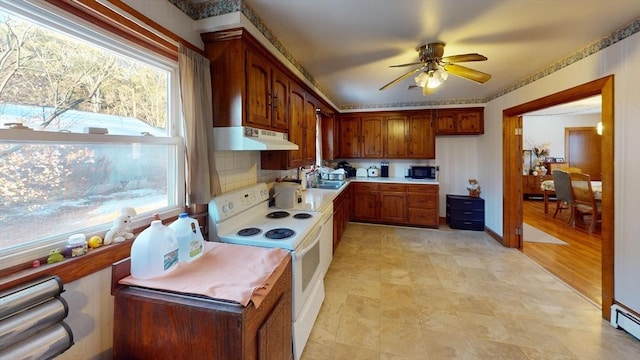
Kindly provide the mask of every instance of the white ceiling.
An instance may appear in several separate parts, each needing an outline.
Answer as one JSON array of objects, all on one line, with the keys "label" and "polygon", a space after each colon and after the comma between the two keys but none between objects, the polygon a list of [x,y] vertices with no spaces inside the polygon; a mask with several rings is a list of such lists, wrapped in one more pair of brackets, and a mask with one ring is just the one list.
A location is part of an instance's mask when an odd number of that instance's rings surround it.
[{"label": "white ceiling", "polygon": [[[459,100],[484,99],[529,76],[625,26],[640,16],[640,0],[375,0],[246,0],[280,42],[317,81],[337,108],[369,107],[373,108],[428,104]],[[381,92],[377,89],[413,68],[389,68],[390,65],[414,62],[418,60],[415,47],[437,40],[446,43],[445,56],[468,53],[479,53],[488,57],[488,61],[460,64],[491,74],[492,78],[483,85],[451,75],[434,95],[423,96],[420,89],[407,90],[414,81],[411,77]]]}]

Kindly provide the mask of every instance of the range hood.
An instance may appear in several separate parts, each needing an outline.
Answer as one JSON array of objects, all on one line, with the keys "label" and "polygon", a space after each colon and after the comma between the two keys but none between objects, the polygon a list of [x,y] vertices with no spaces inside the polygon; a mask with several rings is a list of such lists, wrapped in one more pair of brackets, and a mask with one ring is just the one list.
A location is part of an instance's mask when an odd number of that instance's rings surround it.
[{"label": "range hood", "polygon": [[238,127],[214,127],[214,146],[216,150],[297,150],[300,148],[294,143],[288,141],[288,134],[267,130],[248,127],[236,126]]}]

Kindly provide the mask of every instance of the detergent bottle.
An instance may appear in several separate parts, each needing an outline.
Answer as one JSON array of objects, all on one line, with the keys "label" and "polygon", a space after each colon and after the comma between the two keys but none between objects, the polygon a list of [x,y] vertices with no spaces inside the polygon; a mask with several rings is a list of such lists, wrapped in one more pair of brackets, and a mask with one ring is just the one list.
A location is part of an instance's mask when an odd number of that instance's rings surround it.
[{"label": "detergent bottle", "polygon": [[174,231],[168,227],[163,225],[160,220],[154,220],[149,227],[140,233],[133,243],[131,249],[131,274],[133,278],[145,280],[158,277],[170,272],[175,269],[178,263],[179,252],[177,239]]},{"label": "detergent bottle", "polygon": [[197,220],[190,218],[187,213],[181,213],[176,221],[168,226],[176,233],[179,249],[179,262],[190,262],[202,256],[204,249],[204,240],[199,227]]}]

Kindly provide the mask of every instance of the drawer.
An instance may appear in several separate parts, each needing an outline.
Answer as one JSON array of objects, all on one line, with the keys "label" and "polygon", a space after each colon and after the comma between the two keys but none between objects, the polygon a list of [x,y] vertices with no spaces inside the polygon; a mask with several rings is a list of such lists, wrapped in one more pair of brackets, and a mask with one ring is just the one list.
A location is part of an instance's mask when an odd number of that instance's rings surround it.
[{"label": "drawer", "polygon": [[448,223],[450,228],[457,229],[468,230],[483,231],[484,229],[484,221],[477,221],[457,220],[449,219]]},{"label": "drawer", "polygon": [[398,184],[382,183],[383,184],[379,184],[379,190],[385,192],[405,192],[405,185]]},{"label": "drawer", "polygon": [[473,210],[461,209],[449,209],[451,210],[446,212],[449,214],[452,219],[461,220],[465,220],[484,221],[484,211]]},{"label": "drawer", "polygon": [[410,209],[409,209],[407,215],[407,222],[411,225],[439,226],[439,218],[437,210]]},{"label": "drawer", "polygon": [[447,195],[447,208],[455,209],[476,210],[484,210],[484,199],[479,198],[461,197]]},{"label": "drawer", "polygon": [[437,196],[429,194],[424,194],[408,193],[406,197],[407,203],[408,208],[425,209],[436,209],[438,200]]},{"label": "drawer", "polygon": [[439,192],[439,186],[433,185],[406,185],[406,188],[407,192],[416,193],[432,194],[436,194],[436,196]]},{"label": "drawer", "polygon": [[354,186],[355,184],[354,190],[357,191],[378,191],[379,185],[378,183],[370,183],[360,182],[353,183]]}]

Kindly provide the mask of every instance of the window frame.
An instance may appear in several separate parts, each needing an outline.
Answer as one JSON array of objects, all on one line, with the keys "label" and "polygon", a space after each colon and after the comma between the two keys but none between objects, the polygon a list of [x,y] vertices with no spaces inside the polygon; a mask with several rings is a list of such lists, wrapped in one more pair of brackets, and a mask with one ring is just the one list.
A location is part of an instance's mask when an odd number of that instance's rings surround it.
[{"label": "window frame", "polygon": [[[120,33],[115,33],[96,24],[101,22],[88,20],[71,13],[62,6],[58,7],[42,1],[36,3],[18,2],[10,0],[0,0],[0,8],[55,31],[58,31],[109,51],[164,70],[168,72],[167,115],[167,137],[109,135],[13,130],[0,130],[0,138],[4,141],[19,141],[40,143],[49,142],[58,144],[97,143],[109,143],[132,144],[137,143],[174,145],[176,149],[174,158],[169,168],[175,170],[175,174],[172,198],[176,205],[157,210],[162,218],[172,218],[183,212],[186,204],[185,185],[185,158],[184,139],[181,132],[181,119],[178,71],[178,61],[161,51],[157,53],[151,51],[150,47],[136,41],[130,41],[122,29],[116,26]],[[62,246],[66,243],[66,238],[62,233],[58,240],[33,245],[20,251],[3,251],[0,267],[0,277],[29,268],[34,259],[44,260],[50,249]],[[132,227],[138,229],[147,226],[151,220],[149,213],[133,218]],[[122,244],[95,249],[104,257],[111,253],[108,249],[113,247],[114,254],[122,253]],[[110,228],[111,223],[92,228],[86,235],[90,236],[95,234],[102,235]],[[76,262],[75,258],[66,260],[62,263]],[[170,181],[167,186],[173,186]],[[90,274],[95,269],[82,276]]]}]

